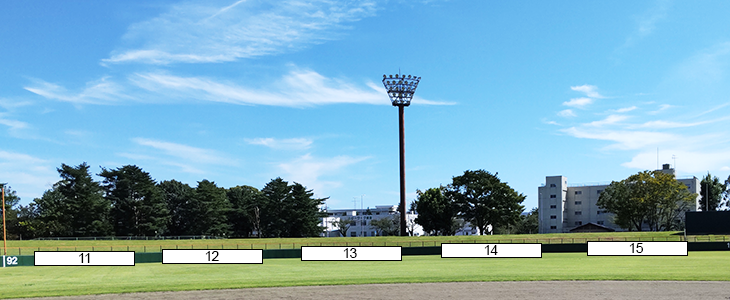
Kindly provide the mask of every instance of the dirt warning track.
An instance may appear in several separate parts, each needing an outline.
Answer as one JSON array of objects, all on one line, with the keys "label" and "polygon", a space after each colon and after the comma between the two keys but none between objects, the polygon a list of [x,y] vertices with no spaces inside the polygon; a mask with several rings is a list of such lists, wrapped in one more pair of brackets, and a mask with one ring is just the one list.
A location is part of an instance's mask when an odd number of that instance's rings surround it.
[{"label": "dirt warning track", "polygon": [[350,285],[334,286],[313,286],[216,290],[95,295],[67,297],[35,298],[48,300],[77,299],[91,300],[134,299],[192,300],[207,299],[225,300],[240,299],[315,299],[319,300],[334,299],[505,299],[545,300],[550,299],[572,300],[585,299],[659,299],[730,299],[730,282],[644,281],[538,281],[534,282],[474,282],[395,284]]}]

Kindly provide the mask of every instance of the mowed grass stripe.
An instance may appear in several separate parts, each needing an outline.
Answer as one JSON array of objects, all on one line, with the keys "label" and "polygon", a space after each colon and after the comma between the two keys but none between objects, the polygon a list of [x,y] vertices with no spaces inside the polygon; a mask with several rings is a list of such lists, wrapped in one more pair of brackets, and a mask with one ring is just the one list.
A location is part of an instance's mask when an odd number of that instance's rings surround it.
[{"label": "mowed grass stripe", "polygon": [[[540,234],[522,235],[451,236],[397,237],[363,237],[331,238],[278,238],[256,239],[180,240],[42,240],[19,241],[15,240],[8,241],[8,255],[32,255],[34,251],[118,251],[159,252],[163,249],[282,249],[298,248],[305,246],[400,246],[408,247],[431,246],[438,246],[442,243],[451,242],[530,243],[584,243],[589,240],[605,240],[658,241],[671,240],[678,241],[684,238],[679,232],[615,232],[609,233]],[[730,236],[690,236],[687,240],[712,241],[730,241]]]},{"label": "mowed grass stripe", "polygon": [[477,281],[589,280],[696,280],[725,281],[730,280],[730,252],[690,252],[688,256],[674,257],[589,257],[584,253],[545,253],[542,258],[518,259],[501,258],[497,259],[443,259],[438,256],[405,256],[401,262],[303,262],[298,259],[270,259],[259,265],[165,265],[154,263],[142,264],[132,267],[21,267],[0,269],[0,280],[3,286],[0,290],[0,298],[5,298],[139,292],[286,286],[311,285],[342,285],[353,284]]}]

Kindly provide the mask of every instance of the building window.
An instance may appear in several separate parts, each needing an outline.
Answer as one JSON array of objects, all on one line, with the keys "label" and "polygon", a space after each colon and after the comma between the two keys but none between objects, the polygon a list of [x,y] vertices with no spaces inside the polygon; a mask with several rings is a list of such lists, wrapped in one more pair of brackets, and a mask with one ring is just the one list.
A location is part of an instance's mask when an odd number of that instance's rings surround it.
[{"label": "building window", "polygon": [[550,198],[556,198],[556,195],[550,195]]},{"label": "building window", "polygon": [[582,212],[580,211],[575,211],[575,215],[582,215]]},{"label": "building window", "polygon": [[574,204],[577,205],[582,205],[582,201],[575,201]]},{"label": "building window", "polygon": [[557,226],[550,226],[550,229],[557,229]]},{"label": "building window", "polygon": [[357,235],[357,233],[353,231],[350,233],[351,238],[352,237],[356,237]]},{"label": "building window", "polygon": [[557,219],[557,216],[556,215],[552,215],[551,214],[550,219]]},{"label": "building window", "polygon": [[575,193],[573,194],[577,195],[581,195],[582,193],[582,191],[575,191]]},{"label": "building window", "polygon": [[597,221],[597,224],[600,225],[604,225],[604,221]]},{"label": "building window", "polygon": [[599,194],[600,195],[602,191],[603,190],[597,190],[597,194]]},{"label": "building window", "polygon": [[575,225],[582,225],[582,221],[577,221],[576,220]]},{"label": "building window", "polygon": [[550,184],[550,187],[556,187],[556,184]]},{"label": "building window", "polygon": [[557,205],[550,205],[551,210],[552,209],[556,209],[557,207]]}]

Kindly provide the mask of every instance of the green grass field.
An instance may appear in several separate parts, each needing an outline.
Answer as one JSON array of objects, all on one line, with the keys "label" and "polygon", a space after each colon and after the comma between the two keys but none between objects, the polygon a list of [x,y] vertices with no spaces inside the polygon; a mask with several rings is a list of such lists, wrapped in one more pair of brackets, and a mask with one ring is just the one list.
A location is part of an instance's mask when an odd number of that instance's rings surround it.
[{"label": "green grass field", "polygon": [[[28,240],[20,241],[14,240],[8,241],[8,255],[32,255],[34,251],[118,251],[159,252],[163,249],[222,249],[284,249],[299,248],[303,246],[363,246],[367,245],[416,247],[421,246],[437,246],[445,242],[480,242],[503,243],[520,243],[524,242],[549,244],[556,243],[583,243],[587,241],[606,240],[657,241],[672,240],[676,241],[684,240],[684,236],[677,232],[615,232],[611,233],[540,234],[522,235],[462,236],[389,237],[304,238],[232,239],[196,240],[47,240]],[[730,241],[730,236],[689,236],[688,241]]]},{"label": "green grass field", "polygon": [[132,267],[19,267],[0,269],[0,298],[164,291],[308,285],[332,285],[386,283],[481,281],[586,280],[699,280],[722,281],[730,280],[730,252],[690,252],[688,256],[678,257],[589,257],[584,253],[544,253],[543,258],[525,259],[443,259],[438,256],[405,256],[401,262],[303,262],[298,259],[269,259],[258,265],[164,265],[157,263],[142,264]]}]

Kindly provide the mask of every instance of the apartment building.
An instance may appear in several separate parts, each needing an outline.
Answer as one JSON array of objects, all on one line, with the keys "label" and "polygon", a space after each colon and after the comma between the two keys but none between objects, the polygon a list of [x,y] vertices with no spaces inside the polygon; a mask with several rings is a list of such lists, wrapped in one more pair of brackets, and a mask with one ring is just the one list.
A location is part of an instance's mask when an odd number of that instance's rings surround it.
[{"label": "apartment building", "polygon": [[[620,231],[625,231],[611,222],[614,215],[599,208],[596,204],[601,193],[611,183],[599,184],[587,184],[569,185],[566,176],[547,176],[545,183],[538,188],[539,233],[566,233],[579,228],[584,228],[588,226],[595,230]],[[676,179],[686,185],[690,192],[697,194],[697,198],[691,211],[696,211],[699,201],[700,180],[696,177]],[[669,164],[664,164],[661,171],[675,176],[675,170],[670,168]]]}]

